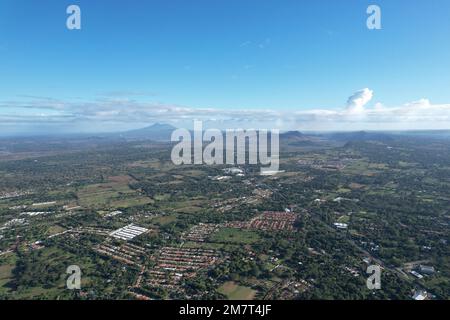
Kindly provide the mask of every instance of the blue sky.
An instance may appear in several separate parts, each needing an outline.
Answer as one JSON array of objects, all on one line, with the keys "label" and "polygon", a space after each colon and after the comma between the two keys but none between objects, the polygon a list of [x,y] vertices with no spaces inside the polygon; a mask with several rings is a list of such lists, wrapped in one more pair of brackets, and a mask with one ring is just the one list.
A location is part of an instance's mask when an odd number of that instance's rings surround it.
[{"label": "blue sky", "polygon": [[[20,130],[31,127],[54,128],[70,123],[74,130],[88,130],[93,127],[103,130],[138,127],[155,121],[186,122],[192,118],[216,119],[218,127],[238,123],[244,119],[250,125],[281,126],[287,129],[327,129],[311,123],[322,122],[321,117],[326,113],[329,128],[377,129],[382,126],[380,115],[385,119],[399,110],[416,106],[414,116],[421,118],[425,108],[430,120],[428,126],[435,127],[436,117],[444,112],[439,128],[448,126],[450,95],[450,2],[446,0],[421,1],[391,0],[304,1],[270,0],[162,0],[158,1],[54,0],[2,0],[0,4],[0,119],[4,130]],[[364,118],[349,119],[342,111],[351,108],[348,98],[364,88],[370,97],[364,101]],[[366,26],[366,8],[371,4],[379,4],[382,14],[382,30],[368,30]],[[82,15],[82,30],[66,29],[66,8],[72,4],[80,5]],[[389,126],[394,129],[418,128],[408,116]],[[374,107],[388,109],[367,120],[367,111]],[[298,112],[298,121],[285,121]],[[260,116],[252,122],[253,113]]]}]

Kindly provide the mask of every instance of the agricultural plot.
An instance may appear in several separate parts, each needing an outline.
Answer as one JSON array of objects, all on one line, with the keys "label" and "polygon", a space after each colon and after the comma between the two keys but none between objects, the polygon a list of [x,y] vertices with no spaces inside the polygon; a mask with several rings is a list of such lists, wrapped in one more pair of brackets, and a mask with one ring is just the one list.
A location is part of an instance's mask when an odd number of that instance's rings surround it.
[{"label": "agricultural plot", "polygon": [[152,199],[140,194],[136,191],[131,189],[128,184],[128,180],[124,179],[118,179],[105,183],[89,185],[82,188],[77,194],[79,201],[79,203],[82,207],[102,209],[107,208],[124,208],[147,204],[152,202]]}]

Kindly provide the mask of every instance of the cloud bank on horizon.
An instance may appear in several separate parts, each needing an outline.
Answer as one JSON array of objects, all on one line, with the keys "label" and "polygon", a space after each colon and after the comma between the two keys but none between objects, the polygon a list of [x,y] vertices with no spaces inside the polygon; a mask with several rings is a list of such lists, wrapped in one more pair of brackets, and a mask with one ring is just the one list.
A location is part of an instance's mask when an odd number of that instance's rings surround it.
[{"label": "cloud bank on horizon", "polygon": [[240,109],[198,108],[158,103],[144,102],[132,99],[103,97],[95,101],[64,101],[47,97],[22,96],[22,101],[0,101],[0,122],[2,126],[0,133],[5,134],[9,130],[15,132],[35,130],[61,130],[65,132],[95,132],[124,130],[138,128],[156,122],[167,122],[179,127],[189,127],[195,119],[204,121],[205,127],[218,128],[262,128],[286,130],[314,130],[318,131],[363,130],[413,130],[450,129],[450,104],[433,104],[426,99],[389,107],[377,102],[369,107],[375,93],[367,87],[356,92],[349,97],[345,106],[334,109],[324,109],[314,108],[303,110]]}]

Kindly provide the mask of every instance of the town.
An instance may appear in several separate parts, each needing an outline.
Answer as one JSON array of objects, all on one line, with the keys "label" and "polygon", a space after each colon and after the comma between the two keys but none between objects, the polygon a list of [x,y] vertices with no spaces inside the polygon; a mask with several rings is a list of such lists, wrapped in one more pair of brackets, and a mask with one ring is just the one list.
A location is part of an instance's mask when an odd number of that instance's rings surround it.
[{"label": "town", "polygon": [[[448,256],[448,215],[446,210],[447,192],[441,181],[446,171],[433,171],[429,164],[444,160],[427,151],[429,146],[398,137],[388,142],[356,141],[344,144],[337,139],[300,136],[316,144],[314,148],[298,150],[296,145],[299,134],[280,134],[283,153],[279,174],[271,176],[260,175],[259,168],[252,165],[177,165],[166,162],[172,150],[170,144],[131,140],[124,144],[111,142],[93,154],[88,147],[75,154],[56,149],[48,155],[0,162],[0,171],[10,173],[1,181],[2,195],[0,202],[0,296],[4,298],[50,298],[213,299],[306,299],[325,298],[348,299],[360,298],[381,299],[389,298],[418,300],[447,298]],[[80,291],[65,289],[64,272],[69,265],[79,265],[82,274]],[[381,289],[373,291],[366,287],[367,267],[378,264],[382,268]],[[434,140],[433,149],[448,153],[445,140]],[[417,186],[410,181],[424,177],[424,183]],[[74,161],[86,163],[75,170]]]}]

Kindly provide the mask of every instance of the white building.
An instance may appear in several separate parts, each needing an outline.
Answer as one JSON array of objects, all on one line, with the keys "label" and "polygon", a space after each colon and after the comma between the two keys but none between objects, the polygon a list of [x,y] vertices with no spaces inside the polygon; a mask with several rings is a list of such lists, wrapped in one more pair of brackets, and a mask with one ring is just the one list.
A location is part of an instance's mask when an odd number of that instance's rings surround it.
[{"label": "white building", "polygon": [[415,300],[425,300],[427,297],[427,292],[422,290],[417,290],[419,291],[416,291],[412,298]]},{"label": "white building", "polygon": [[334,222],[334,226],[339,229],[346,229],[348,228],[348,224],[344,223],[340,223],[336,222],[335,224]]},{"label": "white building", "polygon": [[129,225],[124,227],[110,233],[109,235],[117,239],[119,239],[127,241],[132,239],[148,231],[148,229],[137,226],[131,224]]}]

